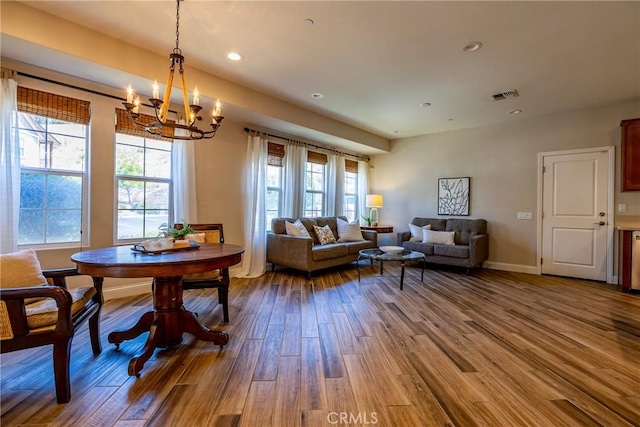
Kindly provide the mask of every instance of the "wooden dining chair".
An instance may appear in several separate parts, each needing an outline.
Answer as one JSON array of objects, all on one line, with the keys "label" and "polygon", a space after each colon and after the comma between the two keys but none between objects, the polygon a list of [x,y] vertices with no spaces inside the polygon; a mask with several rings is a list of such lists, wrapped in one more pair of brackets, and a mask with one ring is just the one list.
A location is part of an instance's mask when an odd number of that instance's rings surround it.
[{"label": "wooden dining chair", "polygon": [[101,352],[101,345],[99,335],[99,324],[101,308],[103,303],[102,286],[102,278],[94,278],[94,286],[69,289],[66,285],[66,277],[79,275],[75,267],[51,270],[42,270],[34,250],[24,250],[17,252],[0,255],[0,349],[2,353],[53,344],[53,365],[57,403],[67,403],[70,399],[70,355],[71,343],[75,332],[80,325],[88,320],[92,349],[95,356]]},{"label": "wooden dining chair", "polygon": [[[191,274],[183,276],[183,290],[196,289],[217,288],[218,292],[218,303],[222,305],[224,322],[229,322],[228,297],[228,293],[230,280],[228,268],[224,268],[202,273]],[[201,240],[205,243],[224,243],[223,225],[219,223],[211,224],[188,224],[202,237]],[[175,224],[173,227],[179,230],[183,228],[183,224]]]}]

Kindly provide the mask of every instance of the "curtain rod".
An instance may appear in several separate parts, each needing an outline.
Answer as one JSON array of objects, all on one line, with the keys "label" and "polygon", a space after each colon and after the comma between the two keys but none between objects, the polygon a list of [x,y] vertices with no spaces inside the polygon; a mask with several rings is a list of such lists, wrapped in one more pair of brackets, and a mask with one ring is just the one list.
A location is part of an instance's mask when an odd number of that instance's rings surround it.
[{"label": "curtain rod", "polygon": [[[126,101],[126,98],[120,97],[102,92],[94,90],[67,83],[61,82],[47,78],[26,73],[20,71],[16,71],[17,75],[53,84],[59,85],[65,87],[82,91],[116,100],[122,101]],[[152,108],[154,108],[153,105],[141,103],[141,105]],[[176,114],[178,112],[170,109],[168,111]]]},{"label": "curtain rod", "polygon": [[367,162],[371,159],[366,156],[362,156],[333,149],[334,148],[329,148],[304,141],[300,141],[294,137],[289,137],[277,135],[266,132],[245,127],[244,130],[247,134],[253,132],[264,134],[269,137],[276,138],[283,140],[290,141],[299,142],[307,146],[332,152],[338,154],[354,157],[359,160],[367,161]]}]

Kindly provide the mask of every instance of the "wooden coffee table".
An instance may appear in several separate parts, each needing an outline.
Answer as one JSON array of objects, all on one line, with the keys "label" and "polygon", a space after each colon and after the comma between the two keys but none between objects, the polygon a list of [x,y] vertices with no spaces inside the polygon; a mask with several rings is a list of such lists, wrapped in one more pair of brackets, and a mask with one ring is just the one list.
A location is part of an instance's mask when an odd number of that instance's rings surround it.
[{"label": "wooden coffee table", "polygon": [[415,261],[422,260],[422,268],[421,281],[424,281],[424,269],[426,261],[426,257],[423,253],[415,251],[405,250],[396,253],[384,252],[379,249],[367,249],[359,251],[359,256],[356,262],[358,271],[358,281],[360,282],[361,276],[360,278],[359,260],[364,259],[377,260],[380,264],[380,274],[383,275],[383,265],[385,261],[393,261],[401,263],[400,290],[403,290],[403,284],[406,261]]}]

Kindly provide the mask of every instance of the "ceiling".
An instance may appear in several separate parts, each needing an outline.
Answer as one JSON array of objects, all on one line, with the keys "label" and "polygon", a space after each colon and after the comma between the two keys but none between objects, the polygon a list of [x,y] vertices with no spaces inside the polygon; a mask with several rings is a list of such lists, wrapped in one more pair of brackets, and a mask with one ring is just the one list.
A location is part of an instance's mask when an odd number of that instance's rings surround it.
[{"label": "ceiling", "polygon": [[[188,0],[180,4],[180,46],[186,59],[186,64],[383,137],[390,139],[496,124],[640,98],[640,2],[533,2],[329,1],[208,1]],[[22,3],[167,56],[175,44],[175,1],[88,1],[26,1]],[[492,94],[517,89],[518,97],[495,101]],[[464,45],[477,41],[484,45],[475,52],[463,52]],[[241,52],[243,60],[235,62],[226,59],[227,52]],[[323,99],[313,99],[312,93],[324,93]],[[522,110],[521,114],[508,114],[514,110]]]}]

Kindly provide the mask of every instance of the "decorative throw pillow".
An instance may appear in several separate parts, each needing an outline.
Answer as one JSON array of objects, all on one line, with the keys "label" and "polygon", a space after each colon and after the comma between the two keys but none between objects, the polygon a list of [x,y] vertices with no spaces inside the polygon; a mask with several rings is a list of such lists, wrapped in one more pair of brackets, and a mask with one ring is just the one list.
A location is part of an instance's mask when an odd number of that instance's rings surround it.
[{"label": "decorative throw pillow", "polygon": [[409,241],[414,242],[421,242],[423,239],[423,235],[422,230],[431,230],[431,224],[427,224],[427,225],[421,227],[410,223],[409,227],[411,234]]},{"label": "decorative throw pillow", "polygon": [[[47,280],[42,274],[41,267],[37,257],[36,252],[32,249],[29,249],[0,255],[0,288],[6,288],[26,287],[47,285]],[[28,304],[44,299],[36,297],[25,299],[25,303]]]},{"label": "decorative throw pillow", "polygon": [[427,243],[449,245],[455,245],[454,241],[455,233],[454,231],[449,232],[445,231],[434,231],[425,229],[421,232],[423,232],[423,238],[422,243]]},{"label": "decorative throw pillow", "polygon": [[311,238],[311,236],[306,228],[298,218],[294,223],[288,222],[290,221],[285,221],[285,225],[286,231],[288,235],[304,237]]},{"label": "decorative throw pillow", "polygon": [[0,255],[0,287],[7,288],[38,286],[47,284],[47,280],[42,274],[41,267],[37,257],[36,252],[32,249],[29,249]]},{"label": "decorative throw pillow", "polygon": [[328,225],[322,226],[322,227],[314,225],[313,227],[317,237],[321,245],[333,243],[337,243],[335,237],[333,233]]},{"label": "decorative throw pillow", "polygon": [[362,234],[359,223],[356,221],[349,223],[345,221],[340,218],[337,218],[337,224],[338,238],[337,242],[350,242],[361,241],[365,240]]}]

